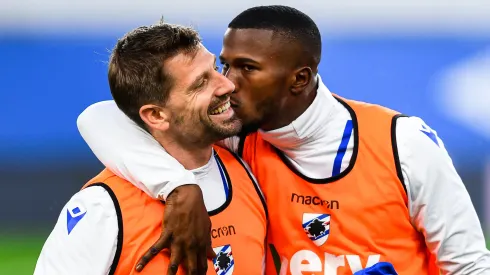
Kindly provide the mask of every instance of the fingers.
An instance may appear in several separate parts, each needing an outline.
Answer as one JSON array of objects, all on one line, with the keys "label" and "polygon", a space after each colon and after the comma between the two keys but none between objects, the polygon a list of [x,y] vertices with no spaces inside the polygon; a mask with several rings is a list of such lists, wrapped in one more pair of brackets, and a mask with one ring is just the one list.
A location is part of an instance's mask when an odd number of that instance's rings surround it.
[{"label": "fingers", "polygon": [[136,271],[141,272],[148,263],[150,261],[161,251],[164,249],[169,247],[171,239],[171,234],[166,231],[165,231],[157,241],[140,259],[136,267]]},{"label": "fingers", "polygon": [[179,245],[173,245],[172,244],[170,253],[171,251],[169,266],[167,271],[167,275],[174,275],[177,273],[179,265],[182,259],[182,251]]},{"label": "fingers", "polygon": [[200,253],[198,256],[198,275],[205,275],[207,271],[208,267],[208,262],[207,255],[203,253]]},{"label": "fingers", "polygon": [[197,256],[196,251],[191,250],[186,252],[186,264],[187,274],[190,275],[198,275]]}]

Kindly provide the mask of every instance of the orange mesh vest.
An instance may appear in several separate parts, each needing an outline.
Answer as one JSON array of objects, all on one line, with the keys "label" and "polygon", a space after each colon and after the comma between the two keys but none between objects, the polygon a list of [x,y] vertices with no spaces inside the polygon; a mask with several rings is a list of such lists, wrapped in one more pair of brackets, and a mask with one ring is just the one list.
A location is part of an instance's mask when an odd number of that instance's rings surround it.
[{"label": "orange mesh vest", "polygon": [[[228,181],[228,195],[226,203],[218,209],[210,212],[212,224],[212,245],[218,257],[208,263],[208,275],[232,275],[263,274],[265,257],[265,250],[266,228],[267,222],[265,205],[258,188],[252,177],[237,157],[223,148],[216,147],[218,165],[222,167],[222,177]],[[160,237],[162,220],[165,205],[161,202],[153,199],[136,187],[105,169],[98,175],[87,183],[84,188],[92,186],[101,186],[105,188],[113,199],[118,217],[119,234],[116,254],[110,273],[118,275],[139,274],[161,275],[166,274],[169,263],[169,254],[165,251],[157,255],[144,269],[140,274],[135,271],[135,267],[139,259]],[[182,267],[177,274],[186,274]]]},{"label": "orange mesh vest", "polygon": [[399,274],[408,275],[439,274],[434,261],[427,249],[422,235],[410,224],[406,193],[397,159],[394,123],[398,114],[383,107],[352,101],[339,100],[351,113],[353,121],[355,147],[349,168],[336,176],[323,180],[310,179],[302,175],[294,169],[280,152],[264,140],[256,133],[248,136],[242,144],[244,160],[249,163],[264,193],[269,211],[269,229],[268,233],[269,251],[267,258],[267,274],[287,274],[297,275],[302,274],[350,274],[381,261],[392,263]]}]

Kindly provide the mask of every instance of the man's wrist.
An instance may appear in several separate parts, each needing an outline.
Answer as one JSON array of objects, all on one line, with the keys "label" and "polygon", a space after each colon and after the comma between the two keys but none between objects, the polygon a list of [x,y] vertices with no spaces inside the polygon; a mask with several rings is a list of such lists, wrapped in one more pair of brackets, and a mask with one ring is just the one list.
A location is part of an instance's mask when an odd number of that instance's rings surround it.
[{"label": "man's wrist", "polygon": [[188,181],[190,182],[171,182],[167,183],[163,189],[159,192],[157,197],[159,200],[166,201],[171,194],[175,192],[173,191],[178,191],[177,189],[180,187],[188,185],[197,185],[197,183],[192,181]]}]

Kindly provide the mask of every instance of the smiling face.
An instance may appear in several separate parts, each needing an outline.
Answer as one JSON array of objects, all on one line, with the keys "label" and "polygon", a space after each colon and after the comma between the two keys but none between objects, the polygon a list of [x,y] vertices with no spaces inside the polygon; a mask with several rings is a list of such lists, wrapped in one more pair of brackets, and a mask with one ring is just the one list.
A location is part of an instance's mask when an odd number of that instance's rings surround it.
[{"label": "smiling face", "polygon": [[233,83],[216,70],[216,57],[209,52],[202,44],[198,34],[194,29],[172,24],[160,23],[156,25],[139,27],[129,32],[118,41],[112,52],[108,72],[110,88],[115,101],[120,109],[136,123],[149,132],[161,143],[178,143],[182,146],[210,146],[215,142],[223,138],[236,134],[241,129],[241,123],[230,107],[229,99],[234,87]]},{"label": "smiling face", "polygon": [[217,71],[216,61],[216,57],[212,54],[202,45],[194,55],[182,53],[168,60],[164,63],[165,69],[169,72],[174,84],[169,94],[169,98],[164,109],[168,115],[168,119],[170,123],[168,131],[177,138],[191,142],[207,142],[212,143],[224,138],[235,135],[241,130],[241,123],[230,106],[230,96],[234,89],[233,83]]}]

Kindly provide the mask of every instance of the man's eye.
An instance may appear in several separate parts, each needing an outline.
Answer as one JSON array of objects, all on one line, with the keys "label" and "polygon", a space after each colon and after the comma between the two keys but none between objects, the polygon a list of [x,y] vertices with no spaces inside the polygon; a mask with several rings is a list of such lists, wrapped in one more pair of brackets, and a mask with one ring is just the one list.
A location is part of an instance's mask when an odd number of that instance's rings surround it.
[{"label": "man's eye", "polygon": [[196,87],[196,88],[200,88],[204,86],[207,82],[209,80],[206,79],[204,79],[201,81],[200,82]]},{"label": "man's eye", "polygon": [[245,71],[249,72],[254,70],[256,69],[252,66],[248,65],[244,65],[243,68]]}]

